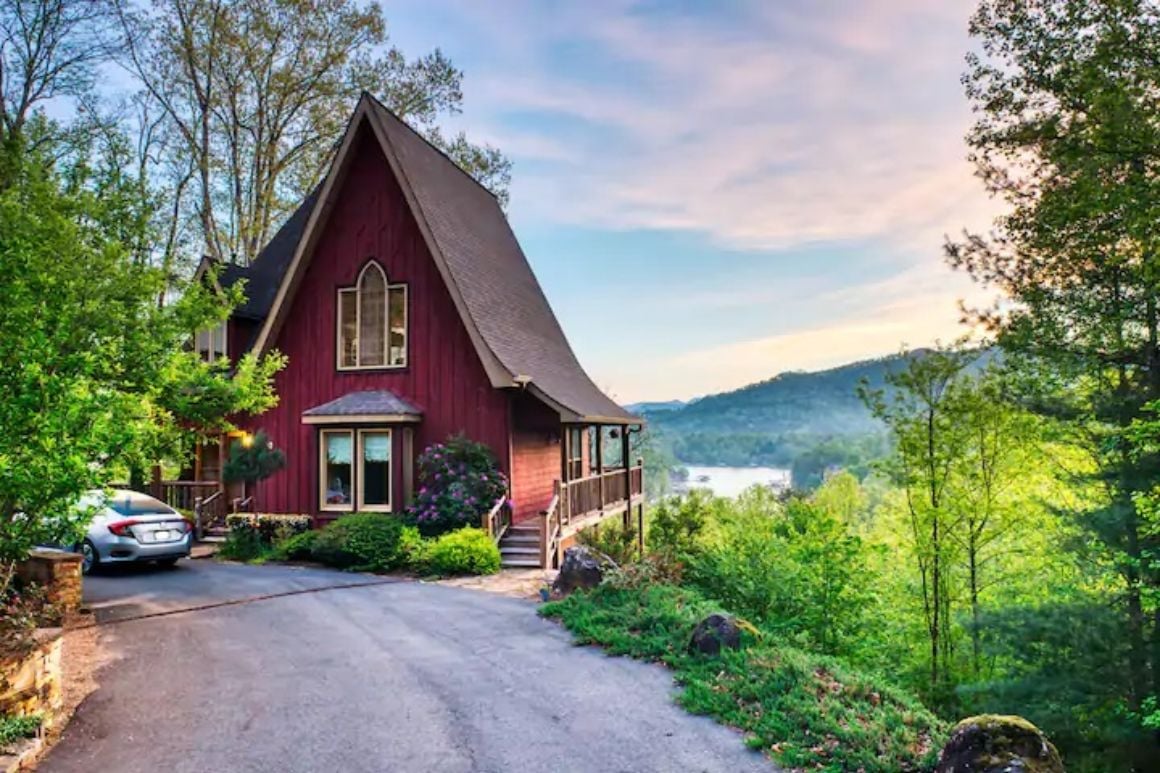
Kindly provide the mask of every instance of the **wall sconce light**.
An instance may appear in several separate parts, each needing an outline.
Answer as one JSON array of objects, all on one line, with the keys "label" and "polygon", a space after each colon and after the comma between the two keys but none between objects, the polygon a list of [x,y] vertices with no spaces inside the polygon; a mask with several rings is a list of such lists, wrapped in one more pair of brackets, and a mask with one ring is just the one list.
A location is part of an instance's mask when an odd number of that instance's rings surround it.
[{"label": "wall sconce light", "polygon": [[247,449],[251,447],[254,441],[254,436],[248,432],[244,432],[241,438],[241,442],[243,447]]}]

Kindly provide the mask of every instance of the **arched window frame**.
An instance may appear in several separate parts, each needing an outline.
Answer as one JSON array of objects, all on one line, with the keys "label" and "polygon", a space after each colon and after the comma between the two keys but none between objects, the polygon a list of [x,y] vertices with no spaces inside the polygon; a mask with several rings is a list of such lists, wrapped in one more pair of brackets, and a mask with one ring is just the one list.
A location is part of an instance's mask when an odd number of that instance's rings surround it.
[{"label": "arched window frame", "polygon": [[[372,259],[367,262],[360,271],[353,285],[337,288],[336,295],[336,368],[341,371],[397,370],[407,367],[409,356],[409,299],[408,288],[405,283],[391,283],[386,272],[378,261]],[[384,360],[382,364],[363,364],[362,341],[362,318],[364,303],[363,290],[365,277],[372,269],[381,276],[385,290],[384,295],[383,324]],[[400,356],[392,363],[391,331],[391,309],[392,299],[397,299],[402,305],[402,343]],[[344,329],[344,311],[348,304],[353,304],[354,311],[353,340],[353,363],[346,357],[348,343],[352,340]]]}]

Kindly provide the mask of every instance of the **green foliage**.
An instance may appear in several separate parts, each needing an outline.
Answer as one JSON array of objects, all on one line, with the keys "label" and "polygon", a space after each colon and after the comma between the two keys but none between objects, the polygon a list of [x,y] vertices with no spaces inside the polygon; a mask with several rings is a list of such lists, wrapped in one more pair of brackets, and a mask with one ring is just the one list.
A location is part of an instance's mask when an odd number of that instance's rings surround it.
[{"label": "green foliage", "polygon": [[443,535],[435,539],[425,557],[427,567],[432,573],[445,576],[460,575],[484,575],[497,573],[501,566],[501,555],[494,541],[482,529],[464,528]]},{"label": "green foliage", "polygon": [[[1155,95],[1160,85],[1160,22],[1154,2],[1057,0],[1035,3],[982,0],[969,26],[973,41],[963,81],[976,118],[967,139],[980,181],[1006,205],[987,234],[969,234],[947,246],[948,263],[1002,295],[1004,303],[975,311],[973,318],[986,324],[1020,372],[1023,402],[1056,422],[1055,429],[1088,455],[1090,464],[1071,477],[1075,488],[1099,487],[1101,496],[1081,497],[1062,512],[1078,530],[1075,555],[1092,574],[1103,574],[1098,590],[1106,603],[1123,607],[1121,638],[1128,645],[1118,665],[1128,673],[1122,696],[1127,714],[1141,716],[1149,696],[1160,695],[1160,539],[1146,505],[1160,477],[1160,453],[1135,433],[1141,420],[1147,422],[1147,406],[1160,400],[1160,162],[1153,150],[1160,142],[1160,122]],[[1157,749],[1154,733],[1141,727],[1140,737],[1149,736]]]},{"label": "green foliage", "polygon": [[858,479],[864,478],[871,470],[873,462],[887,455],[890,451],[888,435],[873,434],[858,437],[824,439],[794,454],[790,468],[793,487],[801,491],[813,491],[823,484],[828,474],[835,470],[844,471]]},{"label": "green foliage", "polygon": [[626,528],[620,520],[611,520],[583,530],[577,534],[578,543],[610,558],[618,565],[627,564],[639,558],[638,532],[633,522]]},{"label": "green foliage", "polygon": [[313,518],[308,515],[238,513],[227,515],[228,537],[218,550],[218,556],[225,559],[244,561],[264,560],[273,556],[275,546],[295,536],[308,532],[312,528]]},{"label": "green foliage", "polygon": [[237,438],[230,445],[229,454],[223,470],[224,480],[228,482],[243,481],[252,484],[265,479],[286,466],[285,454],[279,449],[275,448],[265,432],[260,430],[252,436],[248,444]]},{"label": "green foliage", "polygon": [[842,521],[807,500],[796,496],[783,504],[766,488],[756,487],[744,493],[735,503],[718,509],[714,540],[690,560],[688,581],[733,612],[760,623],[784,640],[794,641],[826,654],[849,654],[857,646],[869,607],[871,579],[862,542]]},{"label": "green foliage", "polygon": [[[0,593],[0,661],[10,657],[22,656],[36,646],[35,633],[37,628],[49,624],[58,625],[60,621],[59,612],[48,604],[43,589],[38,586],[18,587],[11,585]],[[4,686],[0,679],[0,687]]]},{"label": "green foliage", "polygon": [[[671,480],[687,478],[687,471],[676,458],[668,444],[659,438],[656,433],[646,426],[641,432],[631,434],[630,439],[631,446],[630,455],[632,460],[641,459],[645,473],[644,479],[646,500],[652,502],[656,501],[668,495],[671,490]],[[621,452],[617,444],[604,441],[606,463],[620,464],[622,460],[614,457]]]},{"label": "green foliage", "polygon": [[706,529],[715,511],[721,507],[723,503],[702,490],[694,490],[686,496],[666,499],[650,507],[648,514],[647,545],[649,552],[672,564],[682,564],[700,552]]},{"label": "green foliage", "polygon": [[861,478],[868,469],[868,463],[887,452],[884,428],[857,398],[856,388],[864,381],[877,388],[882,385],[887,374],[903,367],[912,352],[885,358],[859,362],[824,371],[809,373],[791,372],[729,392],[708,396],[681,406],[648,412],[649,430],[658,446],[670,448],[680,463],[720,466],[756,466],[795,467],[794,486],[808,490],[819,484],[826,470],[834,466],[852,470]]},{"label": "green foliage", "polygon": [[19,558],[32,544],[74,542],[90,514],[77,512],[73,506],[83,491],[99,487],[125,468],[141,469],[164,457],[181,458],[209,415],[208,429],[220,428],[228,415],[263,410],[273,403],[271,376],[283,363],[277,356],[242,364],[236,377],[222,367],[199,362],[186,348],[191,331],[220,321],[241,298],[235,293],[220,298],[201,286],[180,282],[134,249],[145,232],[128,227],[153,205],[127,173],[119,147],[60,147],[40,136],[28,145],[12,142],[0,149],[0,353],[0,562]]},{"label": "green foliage", "polygon": [[0,752],[4,751],[20,740],[33,737],[37,734],[42,723],[42,716],[37,714],[18,716],[0,716]]},{"label": "green foliage", "polygon": [[314,547],[320,531],[316,530],[309,530],[292,536],[275,544],[270,555],[270,559],[282,561],[311,560],[314,554]]},{"label": "green foliage", "polygon": [[438,126],[443,118],[458,113],[463,105],[462,74],[439,48],[412,58],[390,42],[386,17],[378,4],[338,0],[322,3],[280,0],[259,3],[191,1],[179,4],[156,2],[119,7],[128,33],[117,53],[133,76],[153,130],[167,139],[150,147],[149,170],[155,177],[170,177],[174,168],[199,172],[173,181],[176,189],[170,197],[178,223],[189,222],[199,233],[194,249],[223,261],[251,262],[276,228],[318,183],[361,92],[370,91],[505,202],[511,164],[494,146],[472,144],[462,132],[447,136]]},{"label": "green foliage", "polygon": [[338,568],[372,572],[392,571],[409,565],[420,539],[418,531],[395,515],[372,513],[356,513],[342,517],[327,525],[310,543],[310,555],[313,560]]},{"label": "green foliage", "polygon": [[407,511],[409,517],[426,537],[469,526],[478,525],[484,515],[500,500],[507,496],[508,484],[491,450],[485,445],[460,435],[450,438],[446,443],[434,444],[425,450],[418,461],[419,490]]},{"label": "green foliage", "polygon": [[852,670],[833,659],[813,655],[783,643],[775,634],[767,632],[758,640],[748,639],[741,652],[726,651],[719,660],[686,654],[686,647],[695,623],[717,608],[693,590],[661,585],[628,588],[603,585],[588,593],[575,593],[564,600],[542,606],[542,615],[559,618],[581,643],[602,645],[614,654],[661,661],[673,668],[684,691],[679,699],[685,708],[746,731],[749,744],[770,754],[784,766],[832,771],[864,770],[868,773],[931,769],[948,728],[904,692]]},{"label": "green foliage", "polygon": [[1014,709],[1041,728],[1050,728],[1050,737],[1059,749],[1066,749],[1070,770],[1117,770],[1148,769],[1151,741],[1137,734],[1131,718],[1122,711],[1122,697],[1129,689],[1129,673],[1123,667],[1127,654],[1127,643],[1120,633],[1124,625],[1122,610],[1109,607],[1097,597],[1071,600],[1060,599],[1034,605],[1015,605],[987,610],[979,620],[985,661],[1002,665],[1002,677],[966,684],[960,691],[967,712],[991,712]]}]

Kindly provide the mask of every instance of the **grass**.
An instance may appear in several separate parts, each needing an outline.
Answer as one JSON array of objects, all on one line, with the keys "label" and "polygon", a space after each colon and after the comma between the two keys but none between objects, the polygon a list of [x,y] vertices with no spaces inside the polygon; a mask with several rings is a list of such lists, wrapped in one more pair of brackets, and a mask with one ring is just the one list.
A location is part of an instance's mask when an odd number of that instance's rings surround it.
[{"label": "grass", "polygon": [[684,688],[678,702],[687,710],[746,731],[748,744],[769,754],[785,767],[835,772],[860,770],[866,773],[932,770],[948,728],[910,695],[850,669],[835,660],[783,645],[768,634],[746,637],[742,651],[725,653],[719,658],[688,655],[685,649],[693,628],[704,615],[720,610],[690,589],[662,585],[625,589],[604,585],[588,593],[579,593],[541,607],[542,615],[559,619],[582,644],[599,644],[611,653],[667,664]]},{"label": "grass", "polygon": [[34,737],[41,724],[41,716],[34,714],[25,716],[0,716],[0,751],[5,750],[20,739]]}]

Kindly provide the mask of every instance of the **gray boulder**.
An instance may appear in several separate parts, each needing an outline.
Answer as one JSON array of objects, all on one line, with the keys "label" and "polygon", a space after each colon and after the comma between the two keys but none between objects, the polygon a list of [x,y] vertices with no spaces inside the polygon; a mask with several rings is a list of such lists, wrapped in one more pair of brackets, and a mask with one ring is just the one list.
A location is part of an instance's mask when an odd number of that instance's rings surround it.
[{"label": "gray boulder", "polygon": [[721,614],[711,614],[699,622],[694,630],[688,646],[689,654],[719,655],[723,647],[736,650],[741,647],[741,629],[736,618]]},{"label": "gray boulder", "polygon": [[557,576],[552,587],[552,595],[558,598],[566,596],[575,590],[595,588],[603,581],[604,567],[600,558],[584,546],[574,546],[566,550]]},{"label": "gray boulder", "polygon": [[956,725],[940,755],[936,773],[1064,773],[1064,766],[1056,749],[1037,727],[1021,717],[1001,715],[982,715],[962,720]]}]

